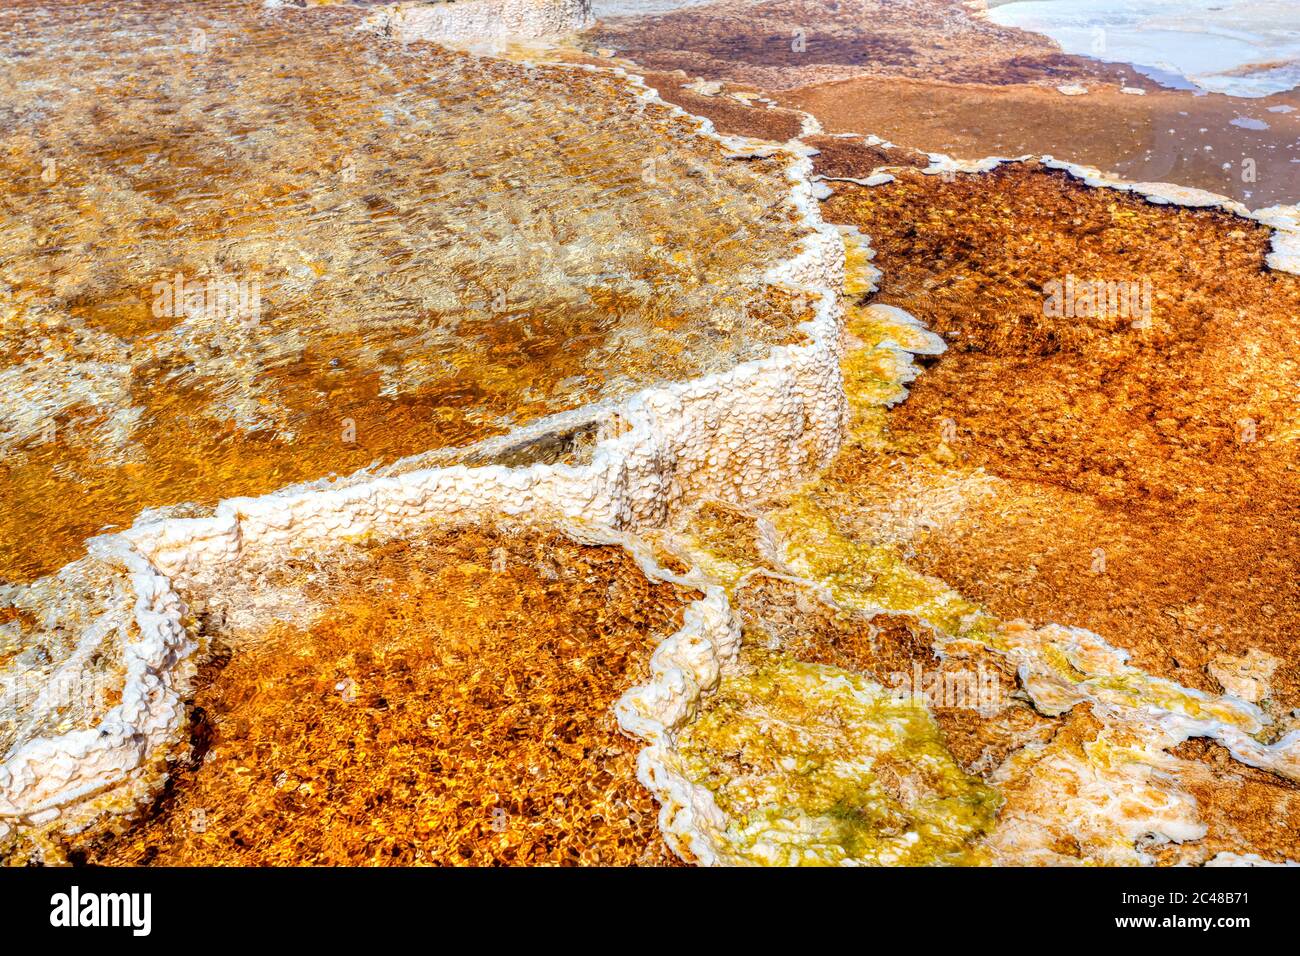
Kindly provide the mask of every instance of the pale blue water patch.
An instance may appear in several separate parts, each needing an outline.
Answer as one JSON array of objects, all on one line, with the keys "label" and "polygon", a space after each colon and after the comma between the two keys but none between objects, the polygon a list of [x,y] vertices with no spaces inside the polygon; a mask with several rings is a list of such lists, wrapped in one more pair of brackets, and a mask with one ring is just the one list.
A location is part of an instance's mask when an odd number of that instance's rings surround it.
[{"label": "pale blue water patch", "polygon": [[1245,97],[1261,97],[1300,86],[1300,3],[1295,0],[1015,0],[1005,3],[991,2],[988,16],[994,22],[1048,35],[1069,53],[1142,66],[1155,79],[1160,71],[1182,76],[1203,90]]},{"label": "pale blue water patch", "polygon": [[1161,86],[1172,89],[1190,91],[1199,96],[1207,95],[1206,91],[1180,74],[1156,67],[1138,64],[1133,64],[1134,70]]}]

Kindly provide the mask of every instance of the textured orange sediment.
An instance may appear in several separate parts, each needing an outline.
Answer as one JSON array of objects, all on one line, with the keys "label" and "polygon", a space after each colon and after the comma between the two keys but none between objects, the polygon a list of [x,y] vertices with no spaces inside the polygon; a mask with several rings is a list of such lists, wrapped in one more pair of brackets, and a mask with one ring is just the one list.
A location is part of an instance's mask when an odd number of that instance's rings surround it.
[{"label": "textured orange sediment", "polygon": [[194,737],[163,794],[141,823],[115,823],[75,841],[70,858],[93,863],[178,865],[347,864],[675,864],[658,833],[656,804],[635,778],[635,757],[642,744],[619,734],[610,707],[625,690],[648,677],[647,661],[655,644],[680,626],[682,609],[698,592],[648,581],[628,554],[617,547],[585,546],[544,532],[469,530],[362,548],[342,565],[288,564],[273,574],[277,584],[297,588],[316,613],[309,624],[274,624],[216,658],[194,698]]}]

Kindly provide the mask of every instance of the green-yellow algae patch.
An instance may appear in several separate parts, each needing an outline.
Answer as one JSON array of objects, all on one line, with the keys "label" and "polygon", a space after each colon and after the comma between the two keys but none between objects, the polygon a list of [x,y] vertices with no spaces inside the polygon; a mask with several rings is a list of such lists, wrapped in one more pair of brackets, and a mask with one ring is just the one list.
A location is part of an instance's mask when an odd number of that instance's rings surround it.
[{"label": "green-yellow algae patch", "polygon": [[884,344],[895,346],[907,352],[915,352],[923,354],[934,346],[934,335],[919,325],[911,325],[889,318],[887,310],[870,306],[849,305],[845,309],[844,327],[847,333],[870,349]]},{"label": "green-yellow algae patch", "polygon": [[879,406],[900,401],[906,396],[906,388],[899,382],[907,380],[900,372],[910,363],[907,355],[894,348],[878,346],[853,350],[844,355],[841,366],[846,391],[851,397],[851,408],[875,405]]},{"label": "green-yellow algae patch", "polygon": [[978,605],[964,599],[941,581],[921,574],[908,567],[894,546],[863,543],[841,533],[830,515],[807,490],[772,519],[782,542],[784,560],[793,571],[826,587],[840,607],[868,612],[877,610],[904,611],[916,614],[947,635],[974,637],[991,626]]},{"label": "green-yellow algae patch", "polygon": [[854,229],[840,229],[845,251],[845,278],[842,290],[847,297],[858,298],[876,291],[877,283],[881,276],[880,270],[871,263],[875,254],[866,239]]},{"label": "green-yellow algae patch", "polygon": [[911,353],[934,354],[943,349],[942,341],[920,325],[910,323],[905,313],[885,307],[856,305],[846,300],[844,325],[848,346],[841,362],[843,381],[851,416],[848,438],[850,446],[884,446],[886,439],[886,409],[906,398],[908,385],[919,372]]},{"label": "green-yellow algae patch", "polygon": [[691,514],[686,530],[675,536],[677,543],[703,574],[730,590],[749,572],[766,564],[759,547],[757,519],[733,507],[717,501],[705,501]]},{"label": "green-yellow algae patch", "polygon": [[740,672],[726,677],[702,714],[680,736],[677,747],[688,779],[709,789],[730,822],[726,834],[728,862],[773,865],[888,865],[971,864],[983,861],[974,843],[991,830],[1000,799],[995,790],[961,770],[943,744],[939,727],[921,700],[901,696],[860,675],[837,668],[795,661],[787,656],[751,648],[744,651]]}]

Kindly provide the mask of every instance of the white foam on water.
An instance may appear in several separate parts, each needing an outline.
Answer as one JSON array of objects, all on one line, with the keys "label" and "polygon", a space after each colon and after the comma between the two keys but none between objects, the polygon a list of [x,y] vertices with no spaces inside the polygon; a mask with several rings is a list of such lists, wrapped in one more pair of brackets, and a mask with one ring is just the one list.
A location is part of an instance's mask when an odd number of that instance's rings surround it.
[{"label": "white foam on water", "polygon": [[1260,97],[1300,87],[1300,5],[1291,0],[1014,0],[1008,3],[990,3],[986,16],[995,23],[1045,34],[1054,40],[1068,53],[1094,57],[1103,61],[1129,63],[1181,76],[1202,90],[1244,97]]}]

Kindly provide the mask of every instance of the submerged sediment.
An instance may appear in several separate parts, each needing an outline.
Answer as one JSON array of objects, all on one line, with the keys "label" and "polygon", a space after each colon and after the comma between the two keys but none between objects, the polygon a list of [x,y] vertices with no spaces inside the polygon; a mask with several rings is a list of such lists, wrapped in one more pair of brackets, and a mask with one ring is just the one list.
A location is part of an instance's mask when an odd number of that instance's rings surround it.
[{"label": "submerged sediment", "polygon": [[[613,73],[531,66],[454,52],[428,42],[384,40],[359,28],[374,7],[265,10],[239,0],[188,4],[102,4],[10,5],[0,14],[13,107],[5,120],[5,257],[0,307],[0,581],[27,582],[81,556],[87,536],[129,526],[143,510],[189,504],[196,515],[228,497],[252,496],[436,450],[460,450],[579,409],[625,399],[650,385],[726,371],[796,338],[810,304],[795,305],[763,275],[809,232],[788,202],[781,160],[723,161],[718,142],[696,134],[698,122],[633,92]],[[76,88],[47,80],[62,73],[82,77]]]},{"label": "submerged sediment", "polygon": [[684,610],[704,594],[674,582],[618,539],[503,524],[435,529],[380,543],[370,541],[246,570],[244,587],[225,588],[202,610],[210,659],[196,684],[189,735],[169,755],[169,782],[141,826],[112,822],[77,836],[66,851],[71,859],[98,864],[211,865],[668,864],[675,861],[658,834],[654,802],[636,780],[636,742],[619,732],[611,706],[628,686],[646,678],[653,648],[682,627]]}]

